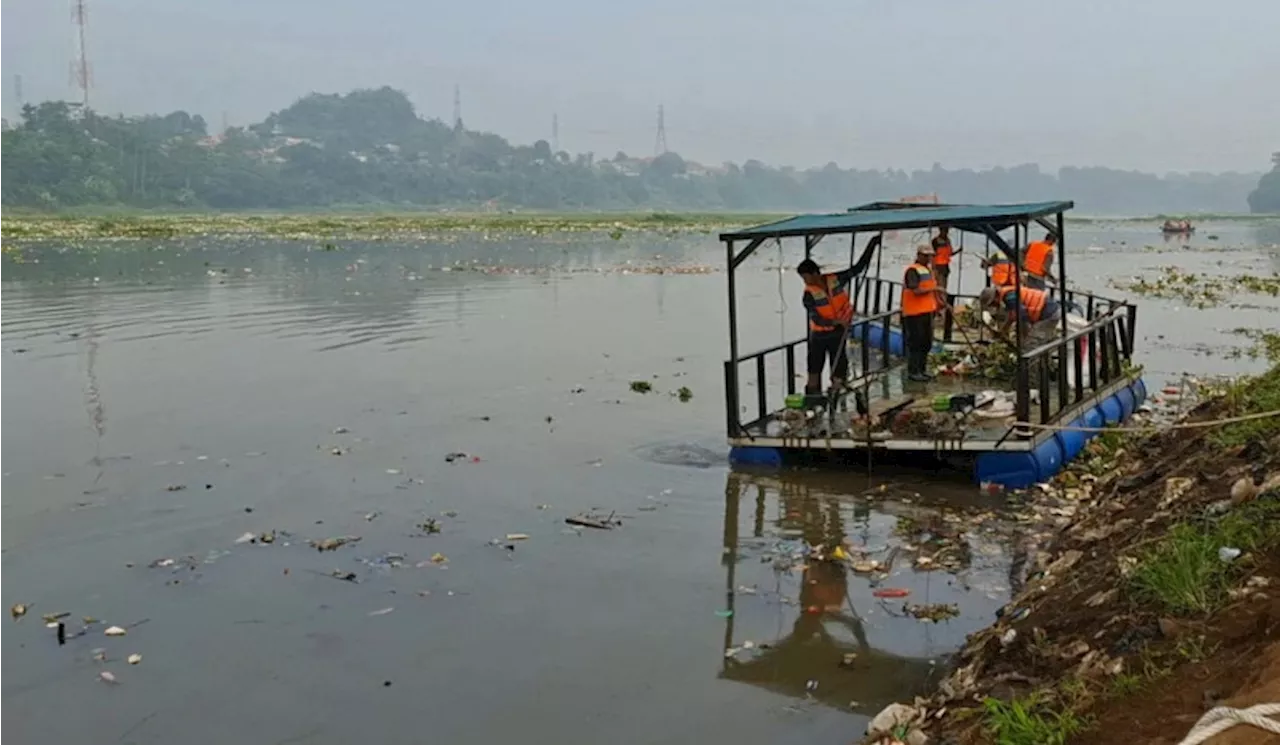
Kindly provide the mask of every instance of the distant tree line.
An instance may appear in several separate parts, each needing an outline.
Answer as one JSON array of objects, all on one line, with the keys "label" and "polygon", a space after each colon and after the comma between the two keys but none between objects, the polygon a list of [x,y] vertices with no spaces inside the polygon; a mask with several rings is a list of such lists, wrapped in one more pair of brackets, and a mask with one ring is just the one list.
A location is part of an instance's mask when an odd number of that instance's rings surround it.
[{"label": "distant tree line", "polygon": [[864,202],[935,193],[945,201],[990,202],[1072,198],[1084,213],[1135,214],[1243,211],[1247,201],[1255,211],[1280,211],[1276,198],[1280,177],[1275,169],[1259,184],[1257,174],[1179,174],[1163,176],[1104,168],[1063,168],[1053,175],[1031,165],[985,170],[858,170],[829,165],[811,170],[771,167],[757,161],[706,167],[669,152],[655,158],[597,158],[591,153],[553,152],[546,140],[516,146],[499,136],[420,117],[404,93],[386,87],[341,95],[311,94],[254,125],[211,135],[203,118],[180,111],[163,116],[109,117],[60,101],[25,106],[20,123],[3,131],[3,203],[52,210],[81,206],[114,206],[240,209],[376,205],[388,207],[483,206],[500,209],[833,210]]},{"label": "distant tree line", "polygon": [[1280,150],[1272,155],[1273,168],[1270,172],[1262,176],[1256,189],[1249,195],[1248,200],[1251,211],[1255,213],[1280,213]]}]

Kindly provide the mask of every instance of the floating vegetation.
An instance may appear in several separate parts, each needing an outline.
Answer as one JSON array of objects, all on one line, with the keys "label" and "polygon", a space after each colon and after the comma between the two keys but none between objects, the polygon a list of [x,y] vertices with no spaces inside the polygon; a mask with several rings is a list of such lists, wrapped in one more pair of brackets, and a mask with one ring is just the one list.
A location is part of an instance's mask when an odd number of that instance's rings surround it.
[{"label": "floating vegetation", "polygon": [[1280,272],[1271,275],[1245,274],[1229,277],[1185,272],[1176,267],[1165,267],[1156,279],[1111,280],[1112,286],[1141,296],[1182,300],[1192,306],[1201,309],[1212,307],[1222,304],[1228,297],[1241,294],[1257,294],[1275,297],[1280,296]]},{"label": "floating vegetation", "polygon": [[1273,364],[1280,363],[1280,333],[1260,328],[1235,328],[1230,333],[1244,337],[1251,342],[1250,347],[1236,348],[1228,351],[1225,356],[1229,358],[1236,358],[1247,357],[1252,360],[1261,358]]},{"label": "floating vegetation", "polygon": [[693,394],[690,388],[683,386],[677,390],[676,395],[681,402],[687,402],[691,400],[693,396]]},{"label": "floating vegetation", "polygon": [[652,391],[653,387],[649,381],[641,380],[630,381],[630,390],[637,393],[646,394]]},{"label": "floating vegetation", "polygon": [[574,214],[536,213],[464,213],[440,212],[369,215],[248,215],[224,214],[96,216],[48,215],[6,216],[0,223],[0,236],[7,240],[168,239],[183,237],[235,236],[263,236],[312,241],[317,251],[341,250],[335,239],[378,240],[411,237],[416,239],[453,233],[472,233],[522,235],[575,232],[597,233],[619,241],[627,232],[704,233],[776,220],[779,215],[761,214],[674,213]]}]

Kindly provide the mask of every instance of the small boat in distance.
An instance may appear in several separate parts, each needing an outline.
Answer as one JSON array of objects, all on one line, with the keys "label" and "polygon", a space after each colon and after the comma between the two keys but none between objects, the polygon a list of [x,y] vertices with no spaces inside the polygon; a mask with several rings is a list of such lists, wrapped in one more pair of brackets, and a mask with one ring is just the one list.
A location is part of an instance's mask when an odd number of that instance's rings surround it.
[{"label": "small boat in distance", "polygon": [[1190,220],[1165,220],[1160,230],[1166,234],[1187,234],[1195,232],[1196,228],[1192,225]]}]

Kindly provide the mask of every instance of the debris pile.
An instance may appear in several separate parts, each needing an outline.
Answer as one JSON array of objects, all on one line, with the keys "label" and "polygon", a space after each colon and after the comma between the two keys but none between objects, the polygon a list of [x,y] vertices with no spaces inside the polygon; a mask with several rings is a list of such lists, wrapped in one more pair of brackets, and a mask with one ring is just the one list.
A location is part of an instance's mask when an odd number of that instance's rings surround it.
[{"label": "debris pile", "polygon": [[[1136,742],[1132,695],[1164,695],[1149,682],[1185,672],[1192,687],[1203,673],[1234,687],[1248,676],[1238,661],[1255,657],[1280,631],[1280,608],[1271,590],[1280,579],[1280,417],[1241,423],[1167,432],[1148,438],[1110,434],[1093,438],[1083,456],[1053,482],[1017,495],[1029,539],[1020,588],[990,627],[971,636],[934,696],[894,708],[892,719],[953,742],[1062,741],[1096,722],[1090,741],[1113,743],[1106,732],[1120,732]],[[1240,407],[1273,411],[1280,402],[1280,367],[1193,411],[1190,420],[1216,420],[1240,413]],[[1189,726],[1164,715],[1144,720],[1145,734],[1180,738]],[[946,618],[949,608],[905,604],[904,612],[923,619]],[[872,732],[868,742],[904,741],[905,730]],[[903,525],[902,533],[913,534],[916,525]],[[1180,712],[1193,722],[1200,712]],[[1033,727],[1047,727],[1019,741]]]}]

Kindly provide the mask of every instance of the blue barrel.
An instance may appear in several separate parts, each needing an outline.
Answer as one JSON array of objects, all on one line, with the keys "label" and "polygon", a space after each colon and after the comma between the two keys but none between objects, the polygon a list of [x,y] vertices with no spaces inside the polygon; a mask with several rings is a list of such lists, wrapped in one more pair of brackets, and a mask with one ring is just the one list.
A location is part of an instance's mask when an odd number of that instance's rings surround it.
[{"label": "blue barrel", "polygon": [[1123,407],[1117,396],[1109,396],[1099,403],[1098,408],[1102,415],[1105,425],[1115,425],[1121,422],[1123,418]]},{"label": "blue barrel", "polygon": [[1135,403],[1135,409],[1145,403],[1148,393],[1144,380],[1139,378],[1130,385],[1133,392]]},{"label": "blue barrel", "polygon": [[[1095,406],[1088,409],[1083,415],[1081,419],[1084,427],[1094,429],[1103,427],[1105,423],[1104,415],[1099,407]],[[1085,433],[1086,439],[1089,439],[1099,433],[1092,432]]]},{"label": "blue barrel", "polygon": [[1025,488],[1039,481],[1037,462],[1032,453],[1025,452],[989,452],[980,454],[975,461],[974,476],[978,483],[997,483],[1011,489]]},{"label": "blue barrel", "polygon": [[[1089,437],[1089,433],[1067,429],[1056,433],[1055,437],[1058,441],[1062,454],[1062,463],[1067,463],[1073,460],[1083,449]],[[1069,422],[1068,427],[1089,427],[1085,420],[1085,416]]]},{"label": "blue barrel", "polygon": [[740,465],[780,467],[783,461],[781,449],[772,447],[734,447],[730,449],[729,459],[732,464]]},{"label": "blue barrel", "polygon": [[1046,439],[1033,450],[1031,454],[1036,465],[1037,476],[1039,481],[1048,481],[1061,470],[1064,464],[1064,454],[1063,445],[1058,432],[1054,436]]},{"label": "blue barrel", "polygon": [[[852,340],[860,343],[862,339],[863,327],[866,326],[867,344],[872,349],[877,351],[881,348],[884,331],[883,325],[879,323],[868,324],[862,323],[856,323],[851,326],[849,335]],[[891,327],[889,331],[889,351],[891,355],[900,357],[905,355],[905,348],[903,336],[901,331]]]},{"label": "blue barrel", "polygon": [[1134,393],[1131,386],[1127,386],[1117,391],[1115,395],[1121,406],[1122,416],[1122,420],[1128,420],[1133,414],[1136,408],[1136,404],[1134,398]]}]

